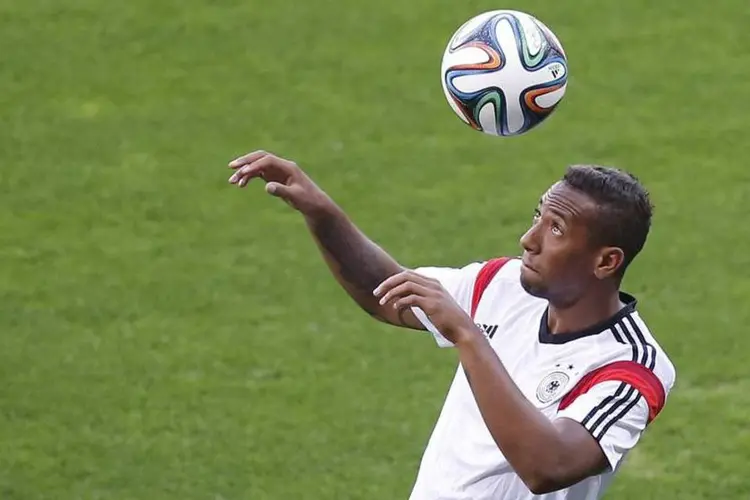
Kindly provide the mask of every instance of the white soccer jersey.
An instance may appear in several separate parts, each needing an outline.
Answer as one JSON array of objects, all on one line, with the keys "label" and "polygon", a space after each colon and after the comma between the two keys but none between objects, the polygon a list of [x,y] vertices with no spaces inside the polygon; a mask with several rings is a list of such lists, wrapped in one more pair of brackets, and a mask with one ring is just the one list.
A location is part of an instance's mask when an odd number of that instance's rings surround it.
[{"label": "white soccer jersey", "polygon": [[[637,312],[635,298],[622,292],[621,299],[627,305],[610,320],[581,332],[552,335],[547,328],[547,301],[529,295],[520,284],[520,259],[494,259],[484,263],[474,263],[462,268],[421,267],[414,271],[438,280],[483,330],[501,361],[526,398],[550,419],[568,417],[581,423],[599,443],[610,464],[609,470],[566,489],[543,495],[533,495],[504,457],[487,429],[462,368],[458,368],[423,456],[410,500],[593,500],[601,497],[626,453],[634,447],[647,426],[661,410],[675,379],[675,369]],[[446,346],[451,344],[433,329],[438,345]],[[418,309],[414,312],[425,322],[424,317]]]}]

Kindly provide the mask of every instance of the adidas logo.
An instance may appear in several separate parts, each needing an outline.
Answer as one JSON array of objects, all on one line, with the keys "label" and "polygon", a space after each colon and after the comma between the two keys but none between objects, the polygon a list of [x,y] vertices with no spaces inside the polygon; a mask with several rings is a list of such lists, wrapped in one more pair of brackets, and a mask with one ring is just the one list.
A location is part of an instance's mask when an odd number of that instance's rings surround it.
[{"label": "adidas logo", "polygon": [[487,337],[491,339],[494,336],[498,329],[498,325],[490,325],[479,323],[477,323],[477,326],[484,332]]}]

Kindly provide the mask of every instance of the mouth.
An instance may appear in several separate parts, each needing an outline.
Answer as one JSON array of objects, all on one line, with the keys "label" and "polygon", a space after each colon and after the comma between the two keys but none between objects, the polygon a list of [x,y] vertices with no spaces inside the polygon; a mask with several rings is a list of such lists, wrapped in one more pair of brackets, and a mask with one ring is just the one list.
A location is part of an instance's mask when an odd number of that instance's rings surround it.
[{"label": "mouth", "polygon": [[524,259],[522,261],[522,266],[530,271],[535,273],[538,274],[538,271],[532,266]]}]

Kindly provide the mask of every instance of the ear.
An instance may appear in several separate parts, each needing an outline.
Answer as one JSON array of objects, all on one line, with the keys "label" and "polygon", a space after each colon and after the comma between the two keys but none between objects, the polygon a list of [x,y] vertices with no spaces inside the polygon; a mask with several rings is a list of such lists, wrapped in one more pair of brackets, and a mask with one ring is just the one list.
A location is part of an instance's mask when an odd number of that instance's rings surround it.
[{"label": "ear", "polygon": [[595,275],[598,279],[605,279],[615,275],[624,262],[624,253],[622,249],[618,247],[604,247],[599,252],[595,263],[595,267],[594,271]]}]

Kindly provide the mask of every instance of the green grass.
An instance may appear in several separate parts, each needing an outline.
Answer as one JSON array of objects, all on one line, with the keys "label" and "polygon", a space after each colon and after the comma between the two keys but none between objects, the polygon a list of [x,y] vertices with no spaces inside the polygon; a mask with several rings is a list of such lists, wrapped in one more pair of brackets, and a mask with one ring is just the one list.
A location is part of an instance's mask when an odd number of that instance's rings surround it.
[{"label": "green grass", "polygon": [[[627,289],[640,297],[640,309],[678,368],[678,382],[667,406],[613,486],[607,498],[748,498],[750,353],[747,206],[750,189],[746,122],[750,72],[750,9],[745,1],[622,2],[533,0],[520,6],[486,2],[402,2],[183,0],[104,2],[92,0],[0,0],[0,262],[0,496],[3,500],[60,499],[405,499],[456,363],[455,352],[437,349],[429,336],[386,328],[359,312],[329,276],[299,217],[255,186],[243,191],[228,187],[226,162],[249,149],[266,148],[295,159],[345,208],[360,227],[406,265],[458,265],[495,255],[514,254],[538,197],[569,163],[598,162],[627,167],[650,187],[657,206],[654,233],[627,279]],[[570,58],[570,85],[564,103],[544,125],[525,137],[498,140],[472,131],[451,114],[438,82],[439,60],[448,37],[468,16],[502,6],[535,13],[558,34]]]}]

